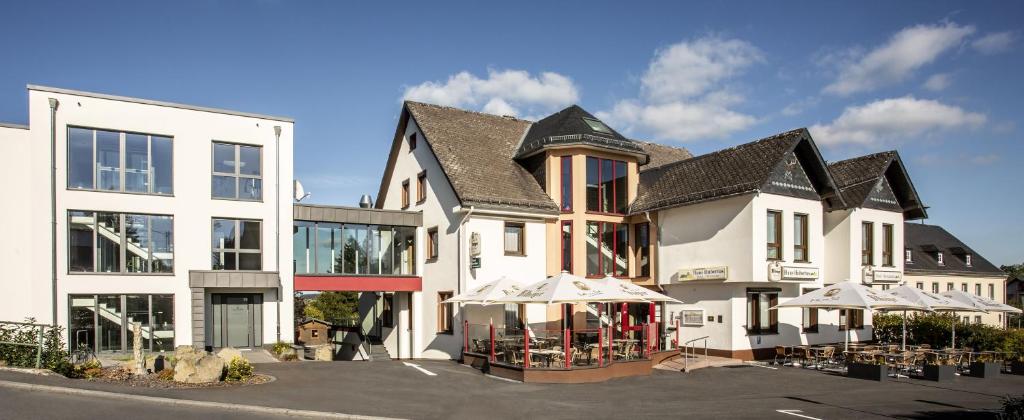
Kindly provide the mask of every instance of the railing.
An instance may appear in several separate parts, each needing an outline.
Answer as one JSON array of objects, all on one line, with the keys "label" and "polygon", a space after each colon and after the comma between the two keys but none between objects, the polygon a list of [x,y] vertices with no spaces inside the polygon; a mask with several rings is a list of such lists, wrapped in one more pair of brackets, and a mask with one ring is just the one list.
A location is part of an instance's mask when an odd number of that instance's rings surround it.
[{"label": "railing", "polygon": [[0,341],[0,344],[19,346],[34,347],[36,348],[35,362],[35,368],[40,368],[41,366],[42,354],[45,343],[45,328],[52,328],[52,326],[44,324],[38,324],[18,322],[12,322],[0,321],[0,325],[13,325],[21,327],[29,327],[38,329],[35,334],[36,338],[36,343],[31,343],[8,341]]},{"label": "railing", "polygon": [[692,351],[693,357],[696,357],[696,349],[689,345],[697,341],[703,340],[704,356],[704,360],[707,361],[707,340],[710,336],[703,336],[686,341],[682,347],[683,352],[684,366],[684,371],[688,371],[688,363],[689,355]]},{"label": "railing", "polygon": [[598,328],[544,330],[531,327],[528,331],[518,328],[463,322],[464,337],[463,348],[464,353],[485,357],[492,363],[531,369],[569,369],[603,367],[613,362],[639,360],[648,360],[655,348],[652,344],[659,340],[656,332],[657,324],[644,324],[636,330],[616,331],[610,326]]}]

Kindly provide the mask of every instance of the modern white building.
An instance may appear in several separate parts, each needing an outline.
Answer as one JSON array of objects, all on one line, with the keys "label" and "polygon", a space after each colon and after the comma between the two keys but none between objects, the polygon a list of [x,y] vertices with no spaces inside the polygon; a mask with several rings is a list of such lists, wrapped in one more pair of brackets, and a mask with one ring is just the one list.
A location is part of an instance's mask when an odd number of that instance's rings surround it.
[{"label": "modern white building", "polygon": [[0,226],[7,239],[0,243],[0,287],[5,293],[0,310],[0,320],[17,321],[30,317],[66,328],[71,349],[86,346],[100,352],[130,351],[133,323],[141,323],[145,348],[154,351],[170,351],[177,345],[252,347],[293,338],[291,253],[287,251],[292,223],[293,127],[292,119],[32,85],[28,86],[29,124],[0,126],[0,167],[6,173],[0,186],[4,201]]}]

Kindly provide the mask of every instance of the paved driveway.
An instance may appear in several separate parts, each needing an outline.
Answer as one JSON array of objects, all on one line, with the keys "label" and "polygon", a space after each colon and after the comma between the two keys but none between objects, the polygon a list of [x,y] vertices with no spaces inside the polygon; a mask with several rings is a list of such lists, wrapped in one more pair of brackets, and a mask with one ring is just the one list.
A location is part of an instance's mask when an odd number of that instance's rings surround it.
[{"label": "paved driveway", "polygon": [[[410,418],[666,418],[806,418],[834,419],[839,418],[863,419],[891,417],[914,418],[954,417],[985,418],[1000,406],[1000,397],[1009,393],[1024,394],[1024,376],[1005,375],[989,380],[961,377],[948,384],[912,380],[884,383],[858,380],[797,368],[769,369],[751,366],[701,369],[687,374],[659,371],[648,377],[618,379],[599,384],[559,385],[513,383],[484,376],[475,370],[451,362],[419,361],[422,371],[399,361],[381,362],[296,362],[258,365],[257,370],[279,378],[274,383],[243,388],[169,391],[127,388],[59,378],[31,378],[48,383],[170,397],[355,414]],[[0,379],[17,380],[8,373],[0,373]]]}]

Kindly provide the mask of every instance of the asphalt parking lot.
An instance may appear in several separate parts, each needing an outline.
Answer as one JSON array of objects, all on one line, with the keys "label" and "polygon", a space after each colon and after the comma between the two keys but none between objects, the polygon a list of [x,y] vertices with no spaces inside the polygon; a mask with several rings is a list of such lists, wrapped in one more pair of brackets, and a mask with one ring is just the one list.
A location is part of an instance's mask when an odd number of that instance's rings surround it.
[{"label": "asphalt parking lot", "polygon": [[[673,418],[682,417],[862,419],[873,418],[993,418],[1003,395],[1024,393],[1024,376],[1003,375],[992,379],[959,377],[947,384],[908,379],[881,383],[847,378],[805,369],[785,367],[778,369],[750,366],[704,369],[688,373],[657,371],[650,377],[624,378],[597,384],[559,385],[514,383],[490,377],[453,362],[419,361],[416,368],[399,361],[381,362],[300,362],[257,365],[257,371],[278,378],[270,384],[237,388],[164,390],[138,389],[84,381],[0,372],[0,380],[18,381],[175,398],[376,416],[423,419],[442,418]],[[0,405],[19,404],[7,390],[0,388]],[[89,410],[88,405],[79,405],[79,410]]]}]

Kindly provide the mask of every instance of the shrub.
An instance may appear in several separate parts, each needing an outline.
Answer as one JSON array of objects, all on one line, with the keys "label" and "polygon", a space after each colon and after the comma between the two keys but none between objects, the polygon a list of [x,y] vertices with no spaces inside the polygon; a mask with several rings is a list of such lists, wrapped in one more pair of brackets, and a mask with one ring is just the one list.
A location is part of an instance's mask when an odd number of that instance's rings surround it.
[{"label": "shrub", "polygon": [[241,357],[235,357],[228,363],[225,379],[229,381],[241,381],[246,380],[253,375],[253,368],[249,361]]},{"label": "shrub", "polygon": [[158,379],[166,381],[173,381],[174,377],[174,370],[169,368],[166,368],[157,373]]},{"label": "shrub", "polygon": [[298,356],[294,353],[289,353],[291,354],[286,354],[280,357],[281,360],[286,362],[290,361],[294,361],[298,360]]},{"label": "shrub", "polygon": [[280,356],[285,351],[291,347],[290,344],[280,341],[278,341],[273,345],[272,350],[274,354]]},{"label": "shrub", "polygon": [[1002,407],[1003,411],[999,417],[1001,419],[1012,419],[1019,420],[1024,419],[1024,396],[1020,397],[1021,398],[1007,396],[1002,399]]},{"label": "shrub", "polygon": [[[42,368],[49,369],[66,376],[73,375],[75,370],[69,359],[69,354],[65,348],[63,328],[56,326],[47,326],[44,331],[43,346],[40,362]],[[9,366],[24,367],[35,367],[37,348],[29,346],[6,344],[0,344],[0,359]],[[0,341],[28,344],[38,344],[38,327],[25,325],[12,325],[0,324]],[[26,318],[25,323],[35,323],[35,318]]]}]

